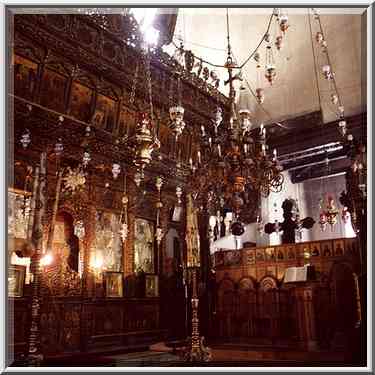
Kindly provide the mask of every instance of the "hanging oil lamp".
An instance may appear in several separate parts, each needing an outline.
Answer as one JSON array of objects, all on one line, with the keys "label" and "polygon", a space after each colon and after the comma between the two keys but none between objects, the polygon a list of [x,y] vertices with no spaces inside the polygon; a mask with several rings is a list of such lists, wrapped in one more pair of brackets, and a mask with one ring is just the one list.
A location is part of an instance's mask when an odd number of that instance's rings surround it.
[{"label": "hanging oil lamp", "polygon": [[256,95],[257,101],[259,104],[263,104],[265,99],[264,90],[263,88],[257,88],[256,91]]},{"label": "hanging oil lamp", "polygon": [[62,153],[64,148],[62,142],[61,138],[59,138],[55,145],[54,150],[55,154],[57,157],[61,156]]},{"label": "hanging oil lamp", "polygon": [[347,124],[345,120],[340,120],[338,126],[339,124],[339,129],[342,136],[343,137],[345,137],[347,132]]},{"label": "hanging oil lamp", "polygon": [[142,114],[143,119],[137,124],[135,138],[135,144],[136,148],[134,160],[134,164],[138,167],[142,178],[143,178],[143,172],[145,167],[151,163],[152,157],[152,152],[160,147],[160,143],[156,136],[153,135],[151,129],[151,123],[146,114]]},{"label": "hanging oil lamp", "polygon": [[327,217],[324,208],[323,203],[323,199],[321,198],[319,202],[320,209],[319,218],[319,222],[318,222],[320,227],[323,232],[326,230],[327,224]]},{"label": "hanging oil lamp", "polygon": [[174,133],[177,141],[178,138],[182,133],[185,127],[184,116],[184,109],[181,104],[181,82],[180,75],[178,72],[177,83],[177,92],[178,102],[177,106],[171,106],[169,110],[170,117],[171,123],[170,122],[170,127]]},{"label": "hanging oil lamp", "polygon": [[281,14],[279,18],[279,22],[280,30],[284,33],[285,33],[289,26],[288,20],[288,16],[285,14]]},{"label": "hanging oil lamp", "polygon": [[316,40],[318,44],[321,44],[323,42],[324,38],[322,32],[320,32],[320,31],[316,33]]},{"label": "hanging oil lamp", "polygon": [[283,45],[283,37],[281,36],[277,36],[279,37],[276,37],[275,45],[277,49],[277,50],[281,50],[281,49]]},{"label": "hanging oil lamp", "polygon": [[338,211],[335,206],[334,199],[330,196],[329,196],[327,201],[327,205],[326,212],[327,220],[328,224],[330,224],[332,231],[334,226],[337,222]]},{"label": "hanging oil lamp", "polygon": [[116,180],[121,172],[121,168],[119,164],[117,163],[113,163],[112,168],[112,174],[114,179]]},{"label": "hanging oil lamp", "polygon": [[330,65],[324,65],[322,68],[322,70],[324,77],[328,80],[332,79],[333,77],[333,73],[332,73]]},{"label": "hanging oil lamp", "polygon": [[266,49],[266,63],[265,70],[266,68],[265,75],[265,76],[269,83],[272,85],[274,81],[276,74],[276,68],[274,64],[274,60],[271,46],[269,44]]},{"label": "hanging oil lamp", "polygon": [[332,104],[336,105],[338,102],[338,95],[334,94],[331,94],[331,100]]}]

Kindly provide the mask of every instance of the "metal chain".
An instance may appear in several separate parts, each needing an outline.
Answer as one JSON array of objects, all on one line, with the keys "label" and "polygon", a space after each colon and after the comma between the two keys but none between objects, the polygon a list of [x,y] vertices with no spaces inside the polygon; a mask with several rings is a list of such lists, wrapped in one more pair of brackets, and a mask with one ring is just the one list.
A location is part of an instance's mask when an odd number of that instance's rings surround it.
[{"label": "metal chain", "polygon": [[135,101],[135,96],[137,83],[138,79],[139,71],[139,63],[138,61],[135,70],[133,83],[130,96],[130,100],[129,101],[131,105],[133,105]]},{"label": "metal chain", "polygon": [[178,105],[181,106],[182,101],[181,84],[181,75],[178,71],[177,86],[178,101]]},{"label": "metal chain", "polygon": [[146,77],[146,78],[148,85],[149,102],[150,106],[150,115],[151,121],[153,124],[154,118],[154,112],[152,98],[152,84],[151,77],[150,60],[150,56],[149,51],[148,51],[145,57]]},{"label": "metal chain", "polygon": [[170,80],[169,95],[169,102],[171,108],[173,105],[173,83],[174,81],[173,76]]}]

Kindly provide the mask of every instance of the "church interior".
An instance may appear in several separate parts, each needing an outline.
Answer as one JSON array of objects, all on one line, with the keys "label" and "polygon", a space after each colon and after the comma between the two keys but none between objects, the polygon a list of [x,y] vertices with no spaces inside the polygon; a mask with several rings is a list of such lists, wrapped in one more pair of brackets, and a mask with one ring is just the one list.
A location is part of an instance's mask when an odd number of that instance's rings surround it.
[{"label": "church interior", "polygon": [[7,259],[7,360],[10,367],[43,367],[222,366],[284,367],[367,366],[367,75],[366,60],[367,28],[365,8],[34,8],[9,7],[6,16],[8,30],[7,51],[9,82],[7,89],[8,206]]}]

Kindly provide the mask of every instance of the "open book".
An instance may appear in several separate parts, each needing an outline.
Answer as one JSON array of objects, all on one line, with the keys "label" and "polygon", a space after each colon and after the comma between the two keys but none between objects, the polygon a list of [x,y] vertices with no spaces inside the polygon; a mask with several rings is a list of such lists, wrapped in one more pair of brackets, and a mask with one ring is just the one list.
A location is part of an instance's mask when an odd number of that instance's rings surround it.
[{"label": "open book", "polygon": [[308,274],[308,270],[309,266],[305,265],[306,266],[298,267],[290,267],[286,269],[284,280],[285,283],[292,282],[300,282],[307,281]]}]

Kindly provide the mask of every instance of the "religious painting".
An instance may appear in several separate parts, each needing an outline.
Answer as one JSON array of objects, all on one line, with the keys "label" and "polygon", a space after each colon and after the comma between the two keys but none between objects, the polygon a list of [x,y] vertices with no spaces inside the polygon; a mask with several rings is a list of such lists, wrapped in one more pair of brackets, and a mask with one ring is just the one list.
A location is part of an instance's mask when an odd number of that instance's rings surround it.
[{"label": "religious painting", "polygon": [[114,128],[116,119],[116,104],[115,100],[101,94],[98,94],[97,98],[95,111],[93,116],[92,123],[96,128],[102,129],[107,131],[112,132]]},{"label": "religious painting", "polygon": [[14,55],[14,94],[28,100],[33,100],[34,93],[36,88],[37,80],[38,65],[30,60],[17,55]]},{"label": "religious painting", "polygon": [[321,255],[321,246],[320,242],[312,242],[310,245],[311,255],[312,257],[316,257]]},{"label": "religious painting", "polygon": [[26,195],[15,193],[17,192],[8,191],[8,235],[13,236],[11,237],[26,239],[27,237],[27,232],[30,213],[30,198],[25,196]]},{"label": "religious painting", "polygon": [[26,268],[25,266],[17,265],[10,265],[9,267],[8,278],[8,296],[11,297],[23,297],[23,291],[25,278]]},{"label": "religious painting", "polygon": [[265,257],[266,261],[275,261],[275,249],[273,248],[266,248],[265,251]]},{"label": "religious painting", "polygon": [[241,255],[242,255],[241,251],[225,251],[224,254],[224,265],[227,266],[237,266],[241,264]]},{"label": "religious painting", "polygon": [[46,68],[43,73],[43,76],[41,82],[41,104],[44,106],[52,109],[59,112],[65,112],[65,101],[66,89],[68,81],[68,78],[63,75]]},{"label": "religious painting", "polygon": [[278,261],[283,261],[285,260],[284,249],[283,247],[278,247],[275,249],[276,255],[277,262]]},{"label": "religious painting", "polygon": [[97,211],[95,221],[95,239],[93,245],[93,254],[96,260],[96,263],[101,264],[102,270],[109,271],[118,272],[122,270],[122,242],[120,234],[120,230],[121,224],[119,215],[106,211]]},{"label": "religious painting", "polygon": [[91,122],[92,108],[92,104],[93,90],[86,86],[77,82],[73,82],[72,86],[71,95],[70,110],[70,114],[74,117],[82,121],[87,122]]},{"label": "religious painting", "polygon": [[145,280],[145,296],[148,297],[157,297],[159,296],[158,283],[158,276],[156,275],[146,275]]},{"label": "religious painting", "polygon": [[288,246],[286,249],[287,259],[289,260],[296,259],[296,253],[295,249],[296,250],[294,246]]},{"label": "religious painting", "polygon": [[321,243],[321,251],[323,256],[331,256],[333,255],[332,242],[333,241],[325,241]]},{"label": "religious painting", "polygon": [[344,254],[344,241],[342,240],[336,240],[333,242],[334,254],[336,256],[343,256]]},{"label": "religious painting", "polygon": [[278,265],[277,268],[277,278],[278,280],[282,280],[285,274],[285,266],[281,265]]},{"label": "religious painting", "polygon": [[253,250],[246,250],[245,252],[244,250],[245,261],[245,265],[254,265],[255,263],[255,251]]},{"label": "religious painting", "polygon": [[124,106],[122,106],[119,117],[119,136],[122,137],[127,136],[125,135],[131,136],[134,134],[135,130],[136,122],[136,118],[135,113],[128,108]]},{"label": "religious painting", "polygon": [[266,274],[267,276],[271,276],[276,277],[276,266],[267,266],[266,269]]},{"label": "religious painting", "polygon": [[134,272],[154,273],[154,225],[150,221],[140,218],[136,218],[134,223],[135,227],[134,252]]},{"label": "religious painting", "polygon": [[122,272],[105,272],[104,276],[105,288],[105,296],[108,298],[119,298],[123,297],[123,276]]},{"label": "religious painting", "polygon": [[263,262],[265,260],[264,249],[256,249],[256,262]]}]

